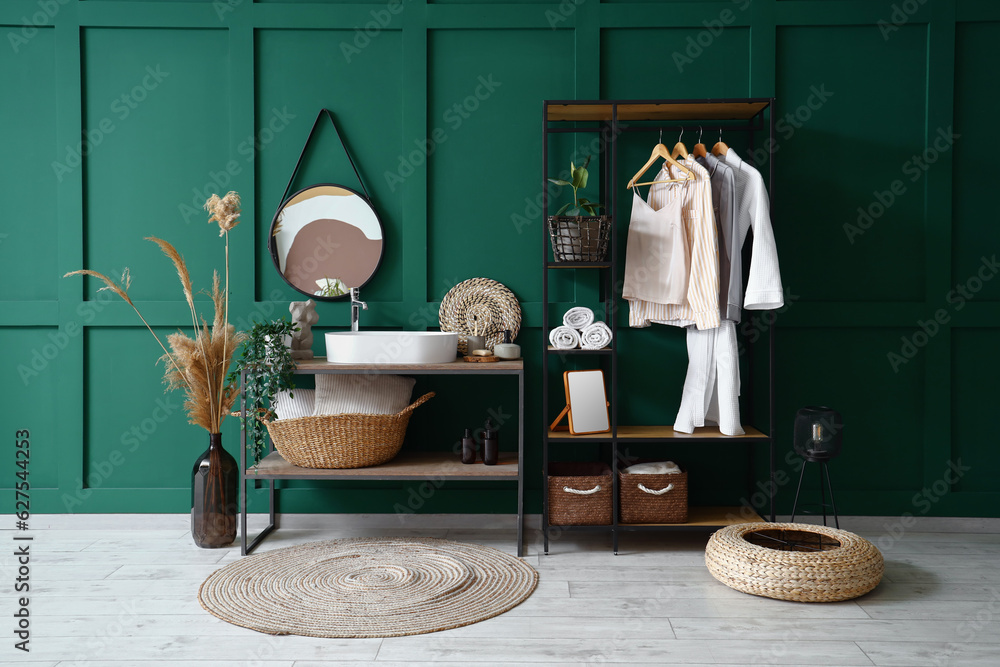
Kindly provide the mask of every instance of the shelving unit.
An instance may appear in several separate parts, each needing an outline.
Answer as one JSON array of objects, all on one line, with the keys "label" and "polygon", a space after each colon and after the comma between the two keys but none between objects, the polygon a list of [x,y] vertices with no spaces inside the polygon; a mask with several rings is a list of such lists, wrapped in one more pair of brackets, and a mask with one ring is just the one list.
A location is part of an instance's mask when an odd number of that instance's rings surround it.
[{"label": "shelving unit", "polygon": [[[618,539],[621,532],[650,531],[713,530],[729,524],[763,520],[757,512],[747,507],[689,507],[689,521],[682,524],[620,524],[618,477],[619,445],[627,444],[729,443],[751,447],[748,454],[752,459],[758,448],[767,448],[770,481],[768,519],[774,521],[775,458],[774,435],[774,327],[767,327],[767,431],[744,424],[744,436],[725,436],[715,427],[701,427],[692,434],[675,432],[671,425],[620,425],[618,419],[619,388],[617,308],[616,278],[623,271],[618,262],[617,231],[628,212],[619,209],[615,196],[625,177],[618,174],[618,143],[627,132],[653,132],[705,131],[746,132],[752,150],[755,132],[768,130],[771,141],[774,137],[774,115],[763,113],[774,104],[774,98],[705,100],[609,100],[587,101],[560,100],[543,102],[543,187],[549,175],[549,136],[558,133],[600,133],[604,143],[600,158],[601,172],[599,201],[605,202],[612,217],[612,231],[607,262],[554,262],[546,226],[543,243],[543,331],[545,339],[554,325],[550,320],[549,272],[569,270],[597,270],[604,320],[613,330],[613,343],[605,350],[557,350],[546,343],[543,351],[543,514],[542,519],[544,550],[548,554],[550,523],[547,479],[551,447],[564,448],[572,444],[598,444],[611,460],[613,480],[613,524],[605,526],[558,526],[559,530],[603,531],[611,534],[614,553],[618,553]],[[549,410],[550,368],[568,359],[591,356],[610,378],[610,432],[577,436],[549,429],[548,424],[560,407]],[[748,339],[749,372],[742,386],[753,388],[753,344]],[[549,191],[544,189],[542,220],[548,220]],[[774,167],[772,158],[767,178],[773,202]],[[749,392],[742,415],[752,413],[753,395]],[[744,319],[761,317],[765,311],[744,311]],[[752,496],[753,479],[748,479],[748,497]],[[745,273],[749,271],[750,261],[743,262]],[[748,239],[743,248],[752,246]]]},{"label": "shelving unit", "polygon": [[[240,481],[241,535],[241,554],[248,555],[278,526],[274,485],[280,480],[397,481],[417,481],[421,480],[479,482],[517,482],[517,556],[523,556],[524,479],[523,466],[524,442],[524,369],[522,360],[487,363],[469,363],[461,361],[439,364],[353,364],[331,363],[321,357],[310,360],[298,360],[296,374],[333,374],[356,373],[416,375],[497,375],[516,376],[518,383],[518,447],[516,452],[501,452],[497,465],[487,466],[479,462],[467,465],[462,464],[458,455],[450,451],[414,452],[404,448],[394,459],[382,465],[356,469],[316,469],[299,467],[289,463],[269,444],[269,450],[255,469],[247,465],[247,446],[245,429],[241,429]],[[246,482],[264,480],[269,481],[269,524],[248,543]],[[245,394],[241,393],[241,412],[246,412]]]}]

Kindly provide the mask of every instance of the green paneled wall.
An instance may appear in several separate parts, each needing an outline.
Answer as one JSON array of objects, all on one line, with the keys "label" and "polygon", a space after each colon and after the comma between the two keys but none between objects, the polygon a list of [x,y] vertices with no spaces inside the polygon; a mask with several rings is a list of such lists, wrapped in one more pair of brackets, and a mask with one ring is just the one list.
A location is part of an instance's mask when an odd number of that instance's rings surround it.
[{"label": "green paneled wall", "polygon": [[[199,207],[209,193],[236,189],[244,195],[244,223],[231,234],[233,320],[241,326],[285,313],[293,293],[271,268],[265,237],[298,152],[320,106],[332,109],[387,229],[386,263],[365,291],[364,327],[433,328],[439,299],[456,281],[484,275],[508,284],[523,302],[528,376],[526,456],[529,512],[540,510],[540,431],[552,415],[540,415],[541,219],[530,203],[540,195],[540,106],[543,99],[777,96],[779,128],[776,161],[774,222],[788,306],[776,317],[778,456],[783,472],[795,473],[787,434],[796,408],[813,403],[835,405],[846,417],[845,449],[832,468],[842,513],[1000,516],[993,428],[1000,284],[991,259],[1000,248],[1000,234],[991,211],[995,59],[992,49],[1000,37],[1000,5],[980,0],[929,0],[903,22],[890,1],[763,0],[724,2],[376,2],[60,0],[56,14],[35,22],[36,1],[0,3],[0,195],[6,214],[0,226],[0,363],[7,428],[32,430],[33,510],[55,512],[185,512],[189,502],[189,466],[208,440],[184,418],[179,395],[163,395],[157,346],[126,305],[65,272],[82,266],[109,273],[132,269],[132,296],[159,333],[190,325],[175,273],[146,236],[166,237],[186,257],[199,290],[222,264],[223,244]],[[655,328],[621,333],[622,423],[668,422],[676,409],[686,363],[683,333]],[[411,447],[448,450],[465,426],[476,426],[494,409],[517,402],[512,382],[423,378],[420,387],[440,393],[412,422]],[[388,511],[414,497],[419,484],[294,484],[281,491],[283,511]],[[738,503],[747,473],[764,471],[740,452],[678,447],[668,453],[692,465],[692,499],[702,503]],[[420,506],[419,511],[514,511],[510,487],[448,484]],[[355,182],[330,126],[323,125],[293,188],[320,181]],[[594,301],[594,276],[552,276],[553,318],[571,304]],[[628,134],[621,144],[621,169],[646,160],[651,134]],[[320,305],[320,332],[346,325],[348,308],[341,303]],[[587,137],[554,139],[548,148],[556,170]],[[743,386],[756,398],[752,420],[766,413],[761,376]],[[940,494],[945,469],[959,460],[970,469]],[[227,421],[224,441],[235,452],[238,424]],[[788,482],[779,490],[779,509],[788,510],[793,492]],[[661,449],[636,447],[630,456],[660,455]],[[500,436],[512,448],[516,435],[510,426]],[[746,139],[733,135],[728,143],[745,151]],[[10,437],[0,449],[13,462]],[[916,497],[933,488],[933,503]]]}]

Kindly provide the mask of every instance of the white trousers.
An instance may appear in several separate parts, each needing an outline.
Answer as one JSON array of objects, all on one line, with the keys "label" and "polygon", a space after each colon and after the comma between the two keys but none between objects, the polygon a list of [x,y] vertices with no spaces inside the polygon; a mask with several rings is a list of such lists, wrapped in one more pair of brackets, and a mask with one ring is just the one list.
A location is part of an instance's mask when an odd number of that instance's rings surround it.
[{"label": "white trousers", "polygon": [[739,403],[740,387],[739,363],[735,323],[724,319],[718,329],[698,330],[695,326],[687,327],[687,344],[689,360],[679,411],[674,423],[674,431],[693,434],[695,427],[705,426],[706,422],[717,423],[723,435],[744,435],[741,424]]}]

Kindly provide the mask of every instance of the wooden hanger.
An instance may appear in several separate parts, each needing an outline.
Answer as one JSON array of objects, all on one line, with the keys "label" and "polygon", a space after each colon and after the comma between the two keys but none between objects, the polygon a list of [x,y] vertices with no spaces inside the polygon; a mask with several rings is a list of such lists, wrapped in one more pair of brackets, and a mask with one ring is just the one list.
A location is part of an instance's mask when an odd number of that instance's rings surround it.
[{"label": "wooden hanger", "polygon": [[[658,183],[664,183],[679,182],[690,179],[694,176],[693,172],[688,168],[676,160],[670,153],[664,144],[658,143],[653,149],[650,158],[636,174],[630,180],[627,186],[627,190],[640,185],[646,185]],[[679,179],[657,180],[641,183],[636,182],[649,168],[658,158],[662,158],[669,163],[673,165],[686,174],[685,179]]]},{"label": "wooden hanger", "polygon": [[695,157],[705,157],[707,153],[706,146],[702,142],[702,129],[699,125],[699,136],[698,143],[693,147],[692,152]]},{"label": "wooden hanger", "polygon": [[724,156],[729,152],[729,148],[722,140],[722,130],[720,127],[719,137],[719,141],[714,145],[712,150],[712,154],[716,156]]}]

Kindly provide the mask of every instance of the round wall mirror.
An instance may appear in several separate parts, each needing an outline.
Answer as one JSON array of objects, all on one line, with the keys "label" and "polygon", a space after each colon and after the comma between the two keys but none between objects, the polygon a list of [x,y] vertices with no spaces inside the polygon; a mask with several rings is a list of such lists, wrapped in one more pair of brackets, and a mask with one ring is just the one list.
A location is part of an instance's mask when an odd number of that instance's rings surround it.
[{"label": "round wall mirror", "polygon": [[293,194],[280,205],[271,224],[268,246],[277,271],[292,288],[315,299],[334,300],[348,296],[352,287],[361,288],[373,277],[381,262],[384,250],[384,230],[380,219],[367,198],[358,192],[340,185],[324,184],[308,187]]}]

